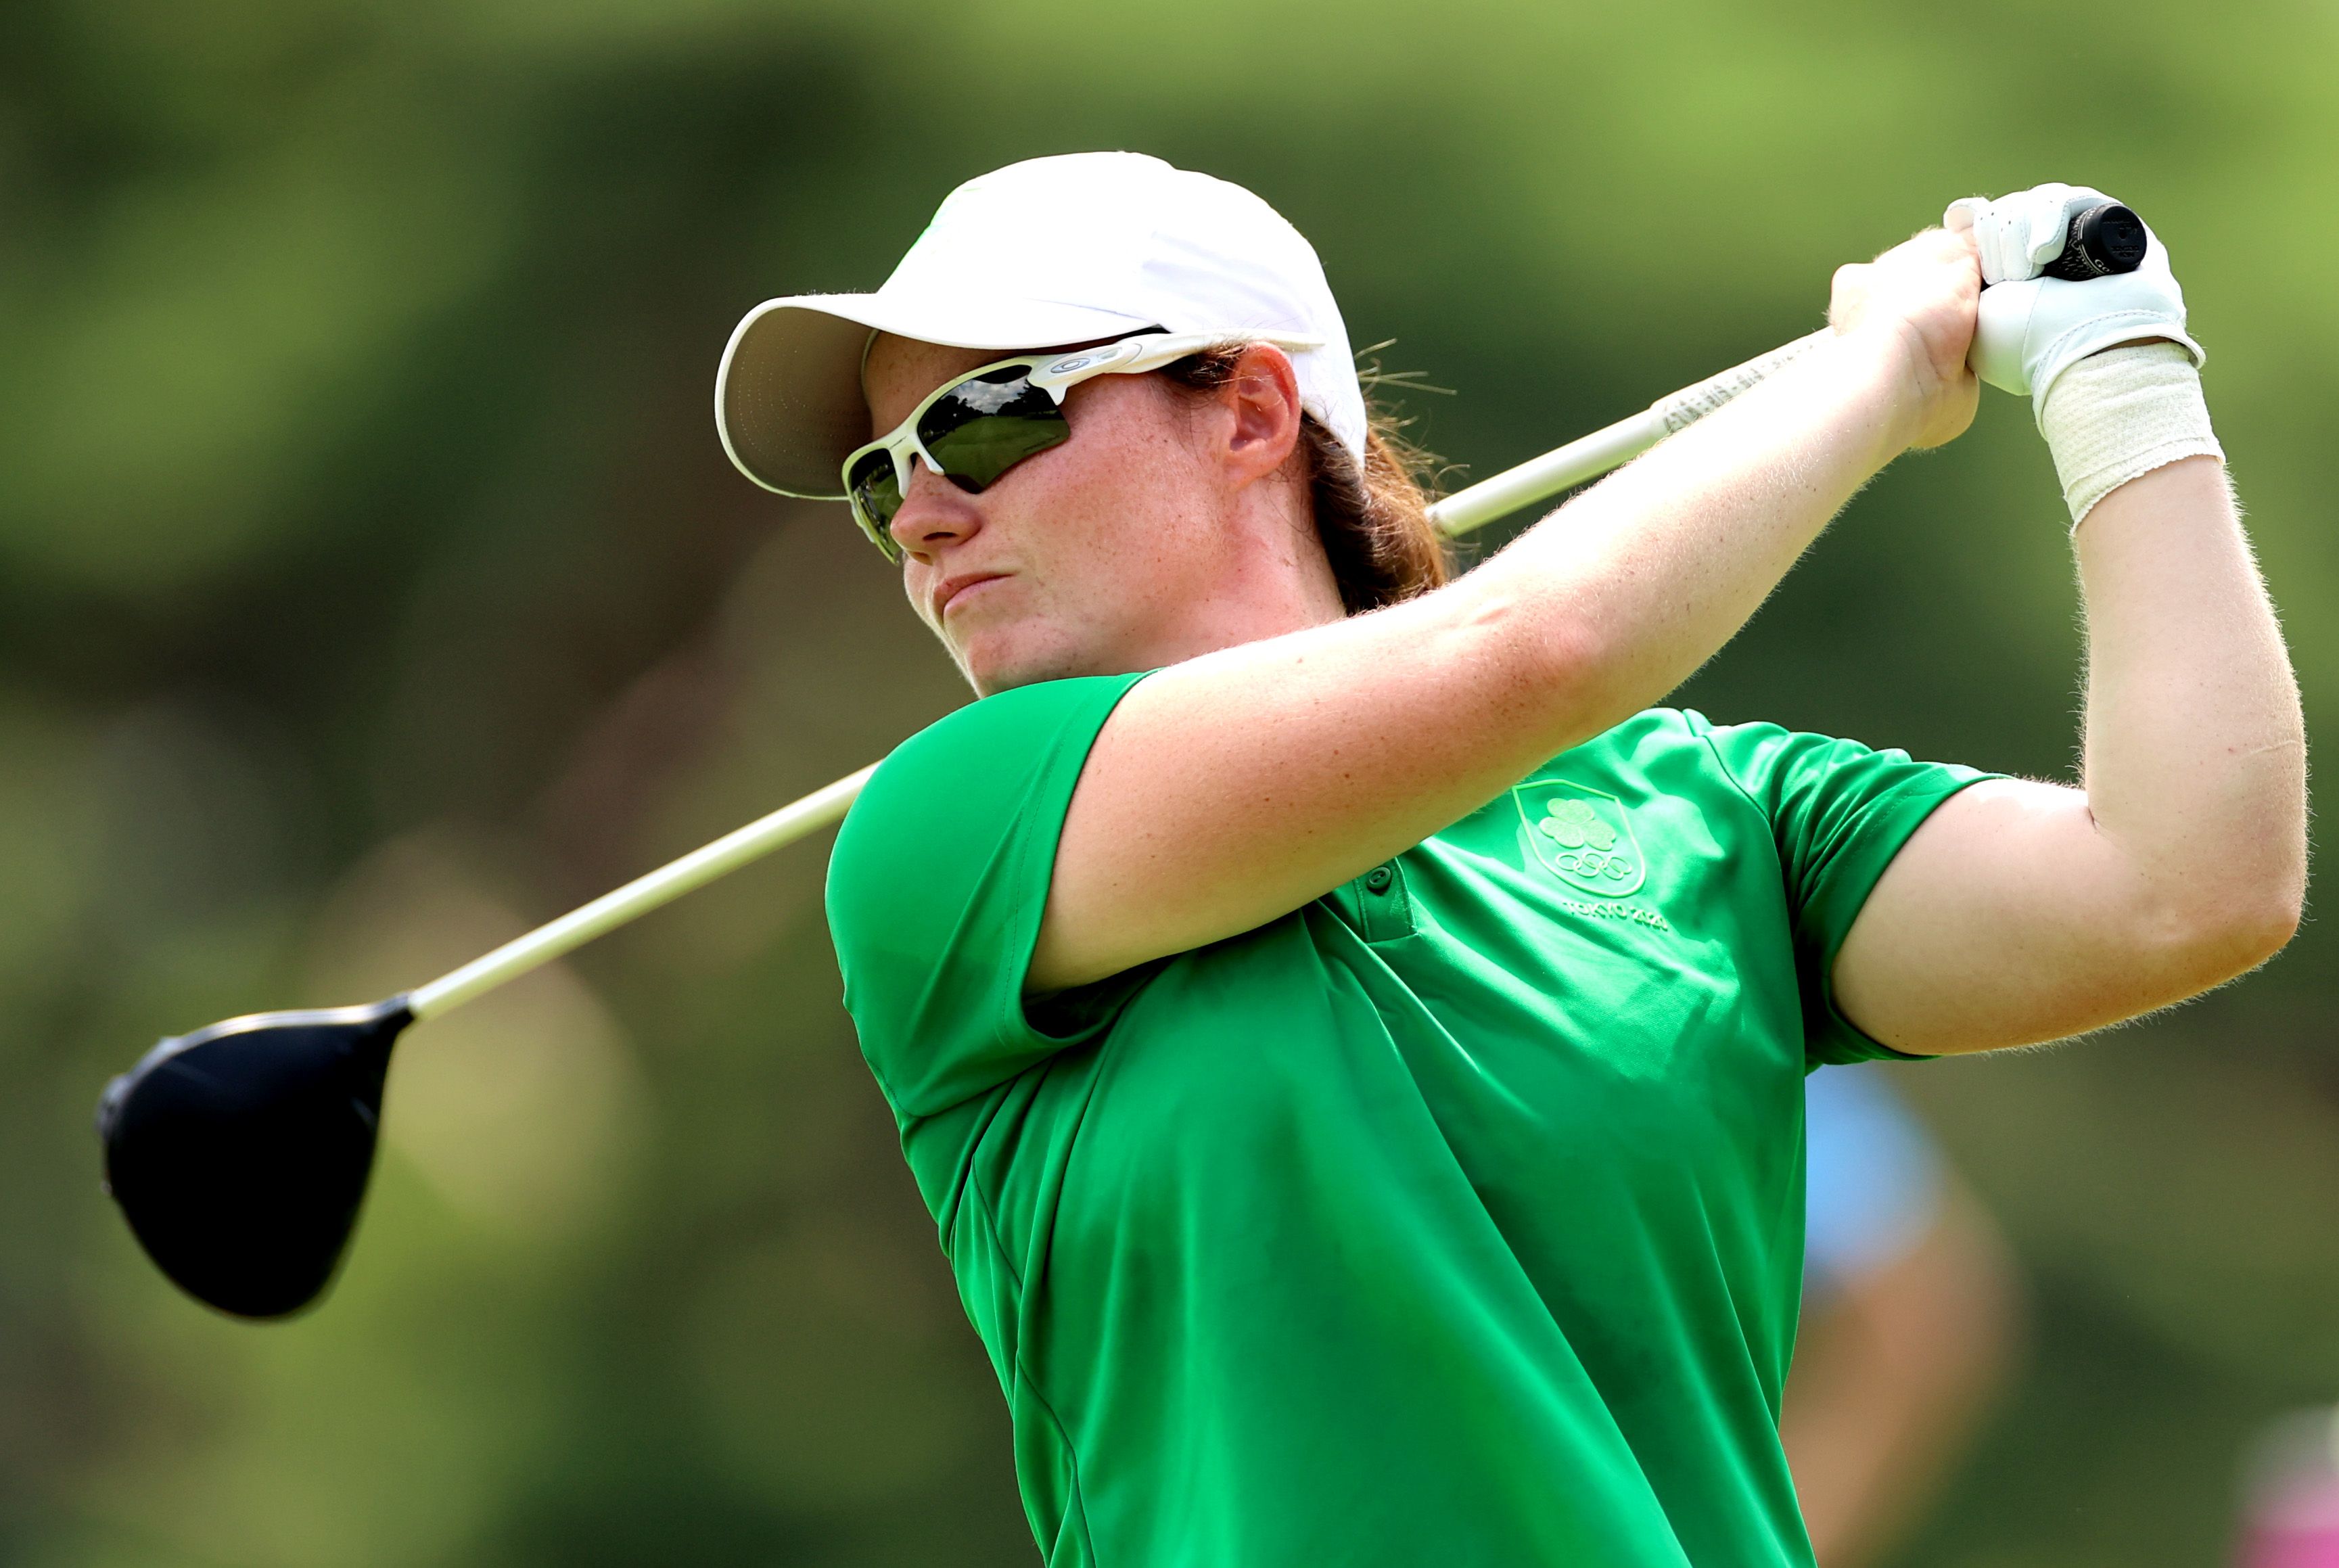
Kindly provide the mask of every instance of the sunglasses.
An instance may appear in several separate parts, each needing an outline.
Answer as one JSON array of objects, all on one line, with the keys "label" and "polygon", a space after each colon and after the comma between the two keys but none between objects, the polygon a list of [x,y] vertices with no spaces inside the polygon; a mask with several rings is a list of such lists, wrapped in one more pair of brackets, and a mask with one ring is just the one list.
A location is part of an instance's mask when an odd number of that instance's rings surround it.
[{"label": "sunglasses", "polygon": [[935,389],[892,432],[854,450],[843,464],[844,486],[855,522],[889,561],[899,563],[904,553],[889,530],[911,483],[913,458],[967,493],[981,493],[1018,464],[1068,439],[1071,430],[1062,405],[1071,388],[1097,375],[1149,373],[1200,351],[1229,343],[1261,342],[1296,350],[1321,346],[1319,339],[1244,331],[1201,334],[1146,333],[1098,347],[1064,353],[1017,356],[973,370]]}]

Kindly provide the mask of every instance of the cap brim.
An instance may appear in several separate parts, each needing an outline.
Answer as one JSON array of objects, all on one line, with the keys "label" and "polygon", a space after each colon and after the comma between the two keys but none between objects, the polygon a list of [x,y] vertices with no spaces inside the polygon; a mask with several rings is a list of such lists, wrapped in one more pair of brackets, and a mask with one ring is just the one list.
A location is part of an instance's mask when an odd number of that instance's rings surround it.
[{"label": "cap brim", "polygon": [[845,457],[870,439],[869,417],[860,381],[864,352],[873,330],[958,348],[1012,351],[1046,349],[1121,336],[1156,324],[1116,312],[1043,301],[1001,300],[915,301],[878,294],[803,295],[769,301],[751,311],[735,330],[722,358],[716,391],[716,419],[725,452],[741,471],[760,486],[782,494],[814,498],[843,498],[841,470]]}]

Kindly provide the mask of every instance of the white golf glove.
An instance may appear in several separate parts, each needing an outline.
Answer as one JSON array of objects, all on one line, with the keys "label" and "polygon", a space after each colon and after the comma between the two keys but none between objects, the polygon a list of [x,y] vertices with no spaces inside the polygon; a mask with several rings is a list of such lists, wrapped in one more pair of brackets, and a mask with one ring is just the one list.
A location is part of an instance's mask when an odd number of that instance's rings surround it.
[{"label": "white golf glove", "polygon": [[2112,200],[2095,189],[2051,182],[2000,198],[1968,197],[1952,203],[1945,214],[1943,226],[1953,232],[1972,232],[1981,264],[1985,285],[2033,279],[2061,254],[2072,216],[2091,206]]},{"label": "white golf glove", "polygon": [[1955,232],[1970,229],[1979,253],[1985,282],[1969,361],[1981,380],[2017,395],[2031,395],[2043,418],[2045,396],[2059,375],[2078,360],[2117,343],[2158,337],[2185,346],[2197,369],[2206,354],[2186,330],[2186,307],[2163,245],[2147,229],[2147,253],[2137,271],[2077,281],[2039,276],[2042,268],[2061,254],[2073,214],[2109,199],[2092,189],[2051,182],[1992,201],[1969,197],[1949,206],[1943,225]]},{"label": "white golf glove", "polygon": [[1983,381],[2032,399],[2035,418],[2055,457],[2075,528],[2100,498],[2128,480],[2183,457],[2223,454],[2211,430],[2196,373],[2206,353],[2186,331],[2184,299],[2160,241],[2147,230],[2147,253],[2137,271],[2076,281],[2043,277],[2039,271],[2060,255],[2074,214],[2107,198],[2093,189],[2052,182],[1998,199],[1967,198],[1949,206],[1943,225],[1953,232],[1972,231],[1987,285],[1981,294],[1969,363]]}]

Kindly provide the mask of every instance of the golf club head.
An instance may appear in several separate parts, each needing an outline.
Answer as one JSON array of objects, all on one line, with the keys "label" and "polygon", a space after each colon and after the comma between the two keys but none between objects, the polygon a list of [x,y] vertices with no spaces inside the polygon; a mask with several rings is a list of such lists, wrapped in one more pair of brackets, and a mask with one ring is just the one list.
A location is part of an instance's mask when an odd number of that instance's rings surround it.
[{"label": "golf club head", "polygon": [[183,1289],[220,1311],[253,1319],[286,1317],[311,1304],[331,1278],[356,1221],[372,1165],[383,1084],[392,1045],[412,1017],[403,995],[370,1006],[256,1014],[228,1020],[184,1036],[166,1039],[105,1090],[95,1118],[104,1148],[106,1188],[152,1259]]}]

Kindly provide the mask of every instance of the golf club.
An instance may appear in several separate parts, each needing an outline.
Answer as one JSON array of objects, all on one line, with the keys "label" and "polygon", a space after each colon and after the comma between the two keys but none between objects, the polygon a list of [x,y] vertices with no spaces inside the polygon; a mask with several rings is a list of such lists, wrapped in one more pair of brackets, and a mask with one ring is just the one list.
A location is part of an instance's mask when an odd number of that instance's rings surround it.
[{"label": "golf club", "polygon": [[[266,1319],[299,1313],[324,1291],[347,1247],[370,1175],[390,1053],[406,1026],[447,1012],[775,850],[842,820],[873,770],[873,764],[410,991],[368,1006],[245,1015],[163,1041],[106,1088],[96,1111],[107,1188],[154,1263],[188,1294],[232,1316]],[[1658,400],[1645,410],[1437,501],[1429,513],[1443,535],[1455,538],[1613,470],[1736,397],[1831,335],[1826,329]],[[2071,249],[2101,271],[2131,271],[2141,259],[2141,224],[2121,209],[2081,214],[2073,223]]]}]

